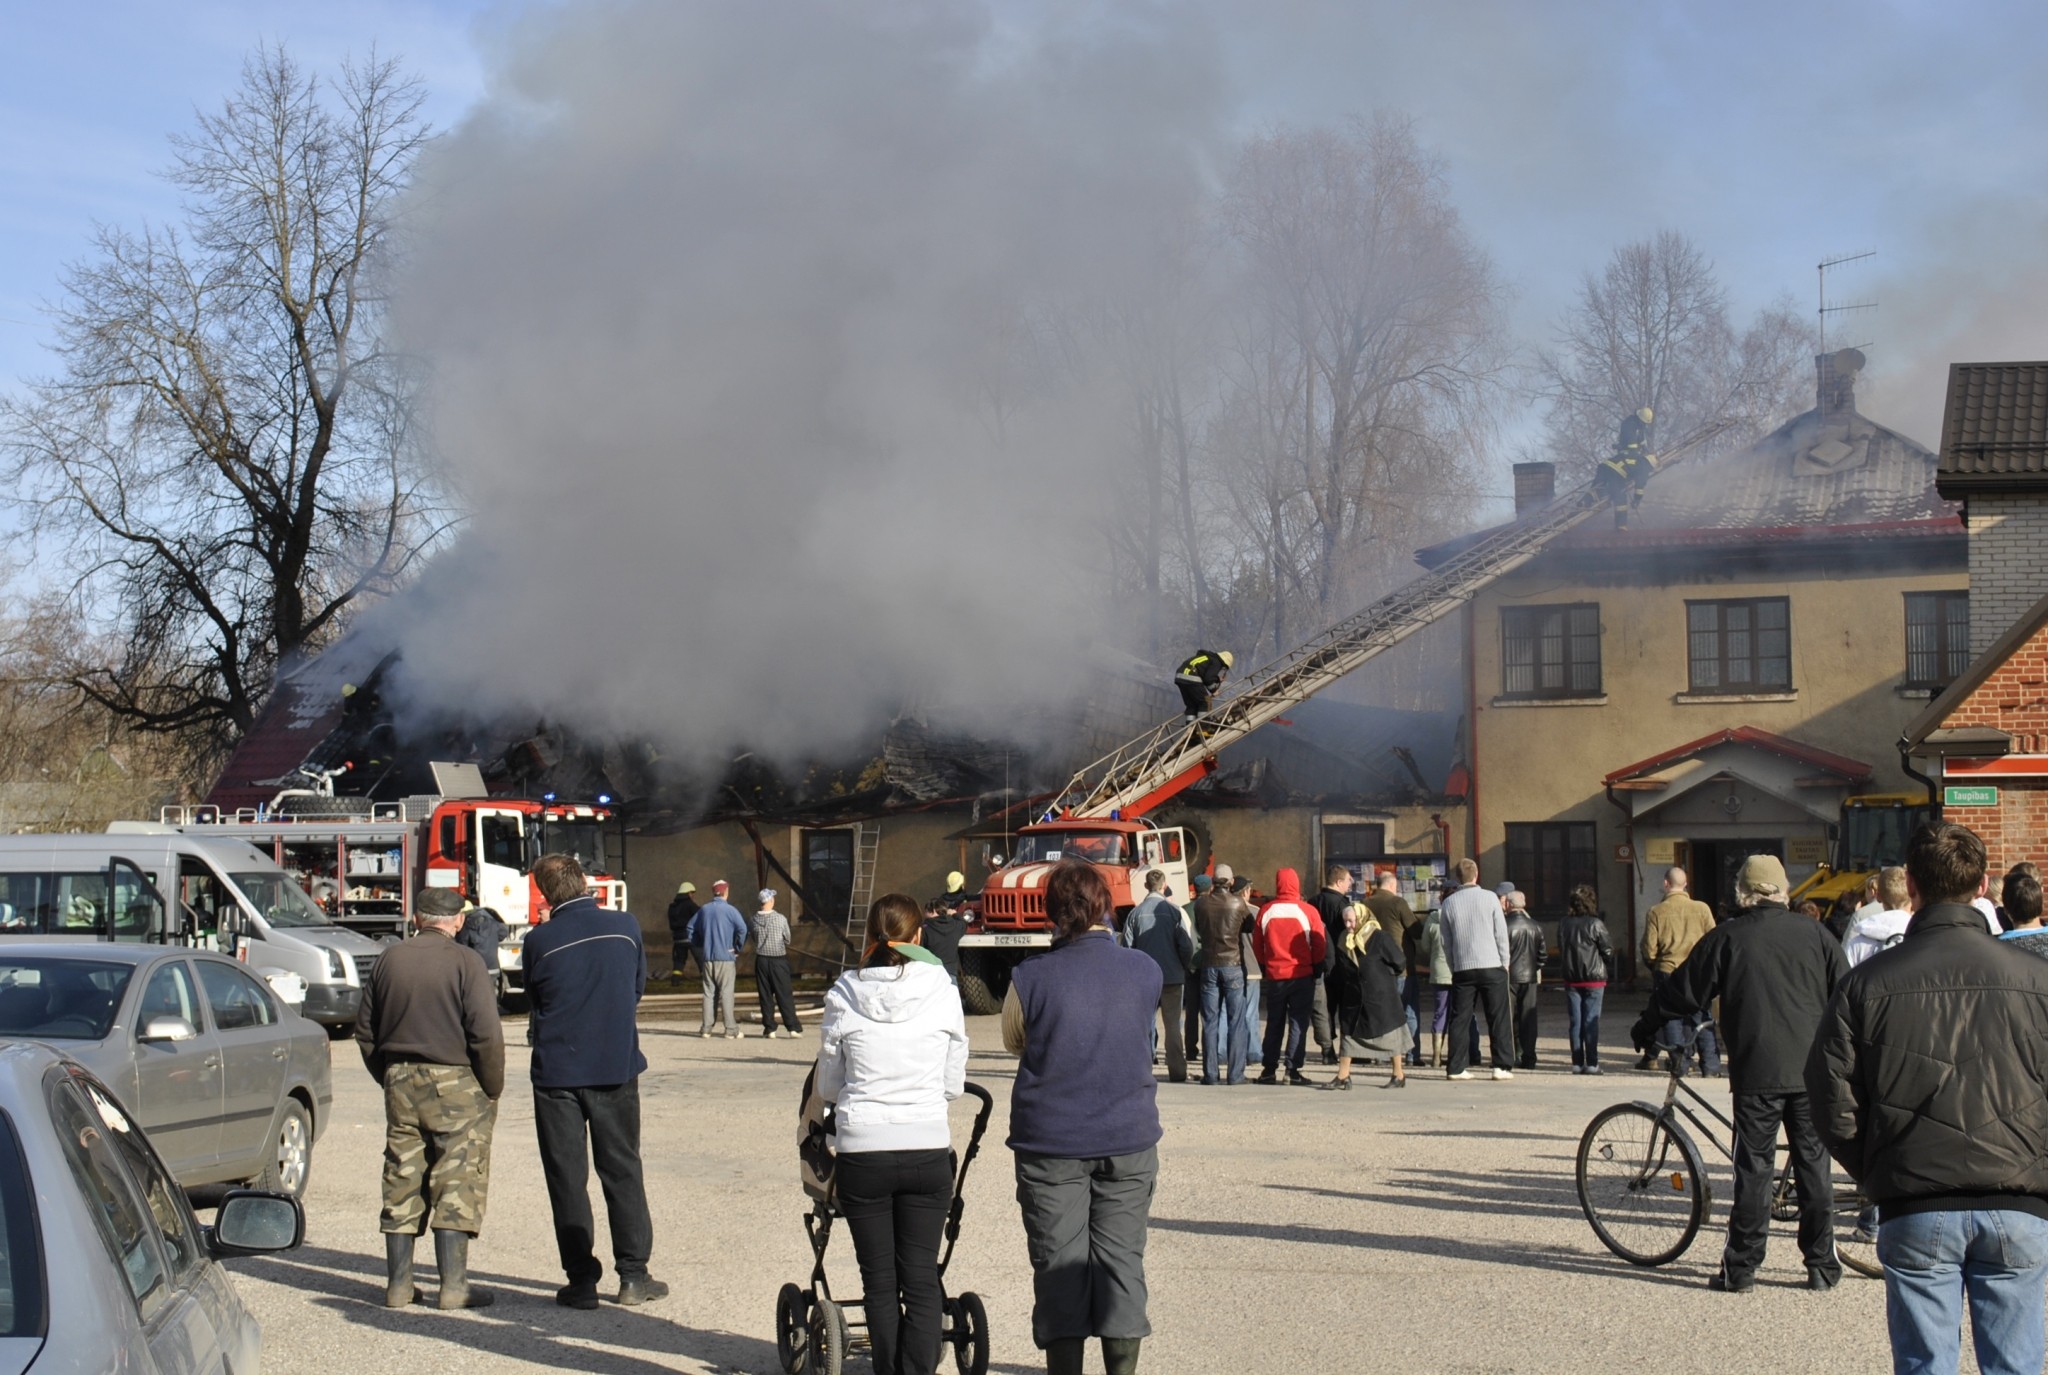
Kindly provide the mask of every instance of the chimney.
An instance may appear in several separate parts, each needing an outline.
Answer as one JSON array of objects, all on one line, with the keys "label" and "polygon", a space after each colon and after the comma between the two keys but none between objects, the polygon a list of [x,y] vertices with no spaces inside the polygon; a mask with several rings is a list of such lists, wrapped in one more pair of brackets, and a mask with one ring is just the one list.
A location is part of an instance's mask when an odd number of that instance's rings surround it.
[{"label": "chimney", "polygon": [[1518,518],[1526,512],[1547,506],[1555,496],[1555,464],[1548,462],[1526,462],[1513,464],[1515,513]]},{"label": "chimney", "polygon": [[1855,415],[1854,385],[1856,376],[1866,364],[1865,355],[1853,348],[1846,348],[1835,352],[1816,356],[1818,411],[1823,423]]}]

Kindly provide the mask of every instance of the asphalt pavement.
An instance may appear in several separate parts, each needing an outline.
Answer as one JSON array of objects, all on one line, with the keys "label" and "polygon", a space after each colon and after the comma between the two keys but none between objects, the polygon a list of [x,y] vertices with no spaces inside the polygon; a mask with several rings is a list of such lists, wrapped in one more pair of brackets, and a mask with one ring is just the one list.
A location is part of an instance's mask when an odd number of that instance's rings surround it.
[{"label": "asphalt pavement", "polygon": [[[1580,1078],[1563,1070],[1562,998],[1545,993],[1542,1068],[1507,1081],[1446,1082],[1441,1071],[1415,1070],[1406,1090],[1379,1089],[1386,1073],[1360,1067],[1354,1091],[1160,1084],[1164,1136],[1148,1254],[1153,1327],[1142,1368],[1163,1375],[1369,1369],[1445,1372],[1860,1372],[1888,1367],[1881,1284],[1852,1274],[1831,1294],[1809,1293],[1789,1224],[1777,1224],[1758,1289],[1742,1296],[1709,1292],[1731,1183],[1718,1156],[1710,1227],[1680,1261],[1659,1269],[1632,1268],[1602,1249],[1578,1208],[1572,1180],[1576,1143],[1589,1118],[1613,1101],[1662,1098],[1663,1077],[1626,1068],[1627,997],[1608,1016],[1606,1075]],[[811,1271],[795,1160],[797,1096],[815,1050],[815,1018],[802,1040],[697,1038],[694,999],[654,1002],[644,1018],[643,1143],[656,1238],[652,1267],[673,1295],[646,1307],[571,1311],[552,1302],[561,1281],[537,1157],[524,1051],[515,1048],[495,1138],[489,1217],[470,1258],[475,1279],[499,1295],[495,1307],[462,1313],[382,1308],[382,1244],[376,1230],[382,1127],[380,1094],[346,1041],[335,1045],[336,1114],[315,1151],[306,1247],[282,1257],[233,1261],[237,1287],[265,1326],[266,1368],[274,1372],[577,1370],[622,1375],[683,1371],[773,1375],[775,1293]],[[947,1287],[980,1293],[989,1311],[997,1375],[1043,1370],[1029,1336],[1030,1274],[1003,1137],[1015,1061],[1001,1051],[995,1018],[971,1018],[971,1077],[995,1094],[995,1119],[966,1185],[967,1212]],[[851,1243],[841,1230],[827,1256],[838,1292],[858,1294]],[[422,1287],[432,1285],[431,1245],[421,1243]],[[955,1117],[962,1142],[970,1115],[964,1099]]]}]

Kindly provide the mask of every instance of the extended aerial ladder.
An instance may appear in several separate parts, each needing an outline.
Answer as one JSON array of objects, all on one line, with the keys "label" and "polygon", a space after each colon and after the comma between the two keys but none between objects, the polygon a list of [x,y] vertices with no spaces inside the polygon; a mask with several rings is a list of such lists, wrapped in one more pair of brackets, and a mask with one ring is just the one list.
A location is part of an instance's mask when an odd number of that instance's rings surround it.
[{"label": "extended aerial ladder", "polygon": [[[1220,752],[1459,607],[1495,581],[1531,561],[1551,543],[1611,504],[1590,482],[1468,548],[1442,565],[1255,671],[1199,721],[1168,720],[1081,769],[1055,797],[1040,819],[1142,816],[1216,770]],[[1722,419],[1700,427],[1659,456],[1659,472],[1733,423]]]}]

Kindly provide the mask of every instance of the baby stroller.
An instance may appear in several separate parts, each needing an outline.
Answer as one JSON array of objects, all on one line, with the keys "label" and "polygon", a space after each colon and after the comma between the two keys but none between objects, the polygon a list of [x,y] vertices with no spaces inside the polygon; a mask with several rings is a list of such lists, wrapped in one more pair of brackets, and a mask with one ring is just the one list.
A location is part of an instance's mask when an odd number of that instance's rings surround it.
[{"label": "baby stroller", "polygon": [[[831,1297],[824,1261],[837,1213],[835,1179],[836,1160],[827,1140],[832,1131],[831,1109],[815,1095],[815,1068],[804,1084],[799,1143],[800,1174],[805,1191],[814,1201],[803,1222],[815,1257],[808,1289],[791,1282],[781,1286],[776,1305],[777,1354],[787,1375],[839,1375],[856,1333],[866,1328],[863,1320],[848,1317],[849,1310],[864,1310],[864,1300]],[[990,1357],[987,1317],[982,1300],[970,1291],[943,1299],[942,1340],[952,1346],[960,1375],[986,1375]],[[967,1144],[960,1157],[937,1266],[942,1282],[961,1228],[964,1182],[993,1112],[992,1096],[980,1085],[970,1082],[963,1089],[978,1104]]]}]

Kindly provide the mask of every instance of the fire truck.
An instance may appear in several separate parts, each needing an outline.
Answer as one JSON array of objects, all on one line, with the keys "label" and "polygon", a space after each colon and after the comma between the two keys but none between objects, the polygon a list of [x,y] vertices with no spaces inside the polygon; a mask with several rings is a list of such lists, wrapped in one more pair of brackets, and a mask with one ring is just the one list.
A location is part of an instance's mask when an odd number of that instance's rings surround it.
[{"label": "fire truck", "polygon": [[[997,1013],[1014,964],[1053,939],[1044,909],[1044,884],[1054,864],[1069,858],[1087,859],[1108,881],[1120,915],[1143,898],[1143,872],[1161,868],[1177,901],[1187,901],[1191,855],[1185,830],[1153,826],[1145,816],[1216,771],[1220,752],[1357,669],[1377,655],[1463,606],[1486,587],[1532,560],[1554,541],[1610,505],[1609,496],[1588,483],[1469,545],[1453,558],[1250,674],[1199,721],[1171,718],[1081,769],[1016,836],[1014,851],[990,873],[961,942],[961,995],[969,1013]],[[1659,461],[1659,472],[1730,424],[1714,420],[1672,446]]]},{"label": "fire truck", "polygon": [[537,858],[550,853],[574,854],[590,879],[590,894],[601,906],[624,910],[627,886],[612,874],[609,796],[586,803],[489,797],[474,765],[435,764],[432,771],[445,792],[380,802],[334,795],[334,774],[311,774],[305,788],[283,790],[265,806],[229,812],[208,806],[163,809],[161,821],[189,834],[242,838],[271,856],[338,925],[381,941],[402,939],[414,896],[423,888],[449,888],[498,914],[509,927],[500,951],[500,986],[506,993],[520,990],[522,941],[545,907],[529,872]]}]

